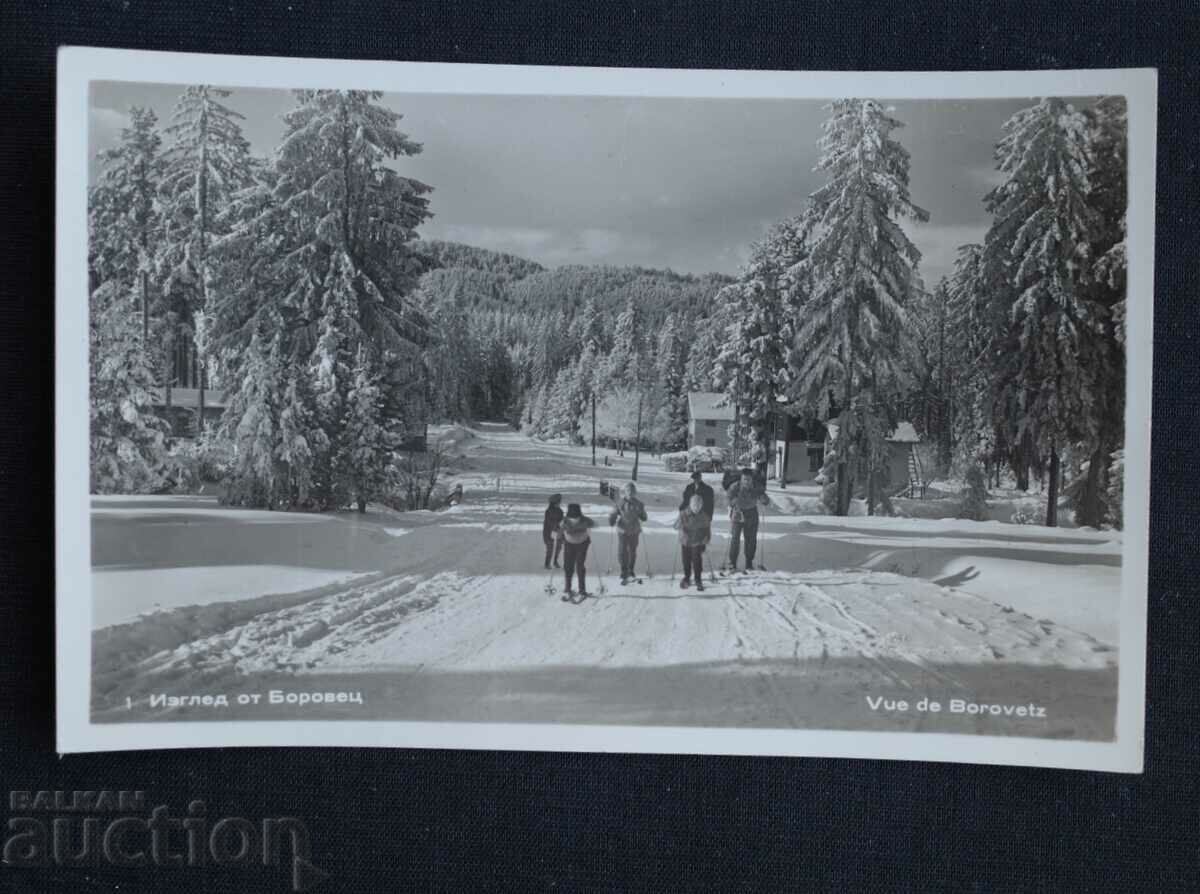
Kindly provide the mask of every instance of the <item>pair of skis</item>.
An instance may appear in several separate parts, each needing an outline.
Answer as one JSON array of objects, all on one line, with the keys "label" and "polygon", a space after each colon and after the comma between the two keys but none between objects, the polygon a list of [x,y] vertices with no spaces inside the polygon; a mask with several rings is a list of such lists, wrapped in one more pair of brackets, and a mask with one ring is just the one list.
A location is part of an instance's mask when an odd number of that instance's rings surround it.
[{"label": "pair of skis", "polygon": [[[720,577],[724,578],[736,575],[747,575],[751,573],[751,569],[743,569],[739,571],[735,568],[722,568],[719,572]],[[752,570],[756,572],[763,572],[767,571],[766,567],[760,564]]]},{"label": "pair of skis", "polygon": [[[596,593],[586,592],[580,592],[569,589],[562,593],[561,601],[573,604],[581,604],[587,597],[597,595]],[[550,580],[543,589],[543,592],[549,596],[557,595],[559,593],[558,589],[554,583]],[[597,591],[599,595],[603,595],[607,593],[607,589],[602,581]]]}]

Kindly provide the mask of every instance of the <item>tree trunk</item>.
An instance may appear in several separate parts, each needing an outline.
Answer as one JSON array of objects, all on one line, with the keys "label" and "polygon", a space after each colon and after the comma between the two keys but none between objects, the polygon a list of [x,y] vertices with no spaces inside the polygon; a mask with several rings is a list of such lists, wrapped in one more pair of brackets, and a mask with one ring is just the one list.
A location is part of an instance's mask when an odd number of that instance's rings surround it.
[{"label": "tree trunk", "polygon": [[596,466],[596,400],[594,392],[591,396],[591,465]]},{"label": "tree trunk", "polygon": [[147,275],[144,271],[140,274],[141,282],[142,304],[142,343],[143,351],[147,351],[149,347],[149,309],[148,292]]},{"label": "tree trunk", "polygon": [[741,420],[740,407],[737,401],[737,396],[735,393],[734,402],[735,416],[733,430],[733,462],[736,466],[740,466],[740,452]]},{"label": "tree trunk", "polygon": [[838,497],[837,516],[848,516],[851,496],[850,467],[850,422],[852,414],[851,406],[853,394],[853,343],[848,347],[848,357],[845,370],[844,401],[841,418],[842,422],[838,437],[841,443],[838,449],[838,464],[837,469]]},{"label": "tree trunk", "polygon": [[1079,494],[1075,520],[1078,525],[1099,528],[1104,523],[1105,507],[1103,492],[1104,471],[1110,459],[1102,448],[1098,448],[1090,457],[1088,471]]},{"label": "tree trunk", "polygon": [[635,445],[635,458],[632,471],[631,480],[637,482],[640,456],[640,445],[642,430],[643,403],[642,396],[639,395],[636,432]]},{"label": "tree trunk", "polygon": [[875,514],[876,494],[876,475],[873,460],[873,454],[868,450],[867,463],[868,461],[868,515],[872,516]]},{"label": "tree trunk", "polygon": [[[207,309],[208,302],[207,233],[208,220],[207,207],[207,123],[207,93],[200,120],[201,142],[200,167],[197,184],[199,212],[200,273],[200,282],[201,292],[199,313],[202,319]],[[206,376],[206,363],[199,333],[194,333],[193,340],[195,345],[199,370],[198,381],[198,402],[197,437],[203,434],[205,422]]]},{"label": "tree trunk", "polygon": [[174,338],[168,329],[165,339],[167,347],[165,348],[164,401],[166,407],[171,407],[173,402],[172,389],[172,379],[175,366],[176,354],[177,349]]},{"label": "tree trunk", "polygon": [[204,428],[204,423],[206,376],[203,361],[201,361],[199,366],[198,387],[199,385],[198,402],[197,435],[203,434]]},{"label": "tree trunk", "polygon": [[1046,512],[1046,525],[1050,527],[1057,527],[1057,506],[1060,472],[1059,458],[1056,445],[1052,444],[1050,457],[1048,498]]},{"label": "tree trunk", "polygon": [[780,483],[781,489],[786,489],[788,476],[788,470],[790,454],[791,432],[791,427],[790,416],[785,424],[785,437],[783,449],[783,455],[782,468],[780,471]]}]

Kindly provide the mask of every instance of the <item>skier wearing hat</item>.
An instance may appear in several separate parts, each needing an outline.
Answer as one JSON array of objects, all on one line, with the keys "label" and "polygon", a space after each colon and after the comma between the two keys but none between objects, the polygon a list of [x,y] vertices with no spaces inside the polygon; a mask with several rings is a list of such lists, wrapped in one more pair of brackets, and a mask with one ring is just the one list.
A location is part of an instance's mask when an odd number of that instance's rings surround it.
[{"label": "skier wearing hat", "polygon": [[550,570],[552,561],[554,568],[560,568],[559,559],[563,544],[560,526],[564,516],[561,506],[562,494],[553,494],[549,499],[549,504],[544,514],[543,529],[543,539],[545,547],[545,568]]},{"label": "skier wearing hat", "polygon": [[572,587],[573,578],[577,572],[579,584],[578,594],[581,598],[589,595],[586,590],[586,555],[591,542],[589,530],[596,524],[592,519],[582,514],[581,506],[576,503],[570,503],[559,529],[565,542],[563,561],[565,576],[565,591],[562,597],[563,601],[571,601],[576,594]]},{"label": "skier wearing hat", "polygon": [[675,525],[679,532],[683,569],[683,576],[680,582],[680,587],[685,589],[692,585],[693,579],[697,590],[704,591],[703,570],[703,554],[707,545],[711,539],[711,518],[705,511],[702,495],[695,493],[681,506]]},{"label": "skier wearing hat", "polygon": [[692,480],[683,492],[682,502],[684,506],[689,505],[692,495],[699,495],[702,501],[704,514],[711,520],[715,511],[715,497],[713,489],[703,481],[702,473],[695,469],[691,474]]},{"label": "skier wearing hat", "polygon": [[618,537],[619,557],[621,569],[621,583],[625,584],[635,576],[634,570],[636,563],[638,544],[643,523],[648,519],[644,503],[638,499],[636,485],[632,482],[627,482],[624,486],[621,499],[609,514],[609,523],[616,525]]},{"label": "skier wearing hat", "polygon": [[730,542],[727,567],[731,571],[736,571],[740,542],[744,537],[745,547],[745,571],[753,570],[753,562],[757,549],[757,534],[759,522],[759,505],[770,505],[765,491],[757,480],[752,469],[744,467],[738,480],[727,489],[731,524]]}]

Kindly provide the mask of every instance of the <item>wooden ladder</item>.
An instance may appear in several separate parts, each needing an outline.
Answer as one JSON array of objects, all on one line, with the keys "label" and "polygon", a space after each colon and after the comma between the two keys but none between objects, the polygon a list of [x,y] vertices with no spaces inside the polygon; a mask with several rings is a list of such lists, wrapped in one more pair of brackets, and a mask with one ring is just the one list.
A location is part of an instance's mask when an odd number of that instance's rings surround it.
[{"label": "wooden ladder", "polygon": [[908,490],[908,496],[913,499],[924,499],[925,493],[925,487],[922,481],[922,471],[914,446],[910,444],[910,449],[907,461],[909,485]]}]

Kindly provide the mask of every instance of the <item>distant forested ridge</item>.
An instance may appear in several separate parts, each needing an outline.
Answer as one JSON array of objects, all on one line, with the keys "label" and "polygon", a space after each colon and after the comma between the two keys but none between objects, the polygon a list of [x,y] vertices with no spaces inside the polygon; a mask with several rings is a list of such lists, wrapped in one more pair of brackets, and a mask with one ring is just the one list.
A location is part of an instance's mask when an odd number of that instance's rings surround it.
[{"label": "distant forested ridge", "polygon": [[[693,275],[639,267],[571,265],[551,269],[518,256],[451,242],[419,241],[412,248],[429,264],[417,290],[417,302],[429,316],[438,337],[426,354],[431,406],[437,419],[506,418],[547,436],[580,437],[581,362],[599,374],[602,359],[613,349],[618,317],[630,307],[637,308],[637,338],[650,345],[667,325],[680,341],[679,388],[689,383],[684,368],[692,335],[707,327],[714,297],[734,279],[720,274]],[[709,387],[708,381],[694,381],[695,387]],[[557,387],[560,400],[550,397]],[[687,400],[682,390],[676,400]]]}]

